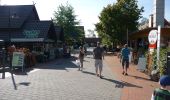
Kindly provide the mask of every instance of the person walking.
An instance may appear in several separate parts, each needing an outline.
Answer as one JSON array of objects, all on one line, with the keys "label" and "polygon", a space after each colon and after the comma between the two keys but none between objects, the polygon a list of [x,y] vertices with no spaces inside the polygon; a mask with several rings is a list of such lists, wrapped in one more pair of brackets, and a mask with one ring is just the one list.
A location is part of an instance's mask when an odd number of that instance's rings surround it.
[{"label": "person walking", "polygon": [[154,91],[152,95],[151,100],[170,100],[170,76],[166,75],[162,75],[164,76],[161,76],[160,81],[159,79],[160,88],[158,88],[154,89]]},{"label": "person walking", "polygon": [[[103,61],[102,61],[104,58],[104,51],[102,47],[100,47],[100,43],[97,43],[97,47],[95,49],[94,47],[93,54],[95,61],[95,67],[96,75],[101,78],[102,78],[102,74],[101,76],[103,65]],[[98,74],[98,72],[99,72],[99,73]]]},{"label": "person walking", "polygon": [[127,74],[127,70],[129,67],[129,58],[130,50],[128,49],[128,45],[126,44],[125,43],[124,48],[123,47],[121,52],[122,60],[122,66],[123,70],[122,74],[125,75],[129,75]]},{"label": "person walking", "polygon": [[83,64],[84,56],[85,55],[84,50],[82,46],[80,46],[79,49],[80,49],[78,59],[79,57],[80,63],[80,65],[78,70],[81,70],[82,72],[83,68]]}]

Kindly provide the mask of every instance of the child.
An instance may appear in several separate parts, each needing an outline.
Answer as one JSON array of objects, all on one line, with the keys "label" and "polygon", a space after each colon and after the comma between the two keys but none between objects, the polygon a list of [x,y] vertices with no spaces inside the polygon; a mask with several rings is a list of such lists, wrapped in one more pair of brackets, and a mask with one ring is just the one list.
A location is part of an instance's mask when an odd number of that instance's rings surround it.
[{"label": "child", "polygon": [[169,92],[170,88],[170,76],[166,75],[165,75],[161,77],[159,81],[160,87],[160,88],[155,89],[152,95],[151,100],[170,100],[170,90]]}]

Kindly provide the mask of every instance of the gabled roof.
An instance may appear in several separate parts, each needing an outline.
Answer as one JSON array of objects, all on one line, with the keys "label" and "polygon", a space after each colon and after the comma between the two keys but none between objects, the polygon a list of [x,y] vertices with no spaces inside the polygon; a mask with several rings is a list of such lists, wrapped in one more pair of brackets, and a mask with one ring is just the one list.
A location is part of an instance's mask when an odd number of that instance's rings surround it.
[{"label": "gabled roof", "polygon": [[36,10],[34,5],[3,5],[5,6],[0,6],[0,28],[21,28],[21,27],[29,16],[30,16],[30,15],[32,11],[38,16],[36,16],[39,21],[39,18]]},{"label": "gabled roof", "polygon": [[22,29],[15,30],[9,31],[3,30],[0,32],[1,36],[0,34],[0,39],[2,39],[6,41],[9,41],[9,37],[11,37],[11,41],[14,42],[41,42],[45,41],[44,42],[48,40],[48,41],[50,40],[55,41],[57,38],[55,31],[54,26],[52,22],[53,21],[31,21],[33,22],[29,22],[25,23],[23,27],[22,28]]},{"label": "gabled roof", "polygon": [[[29,22],[25,23],[25,24],[22,29],[22,31],[16,34],[13,34],[12,37],[13,40],[11,40],[17,42],[18,39],[18,43],[19,42],[23,41],[23,39],[40,39],[38,40],[37,41],[38,42],[39,41],[44,41],[48,39],[55,40],[57,38],[55,33],[55,29],[54,31],[49,30],[52,28],[54,29],[54,27],[52,21],[31,21],[33,22]],[[49,37],[49,33],[50,35],[52,37]],[[37,40],[32,41],[35,42],[36,42],[36,41]],[[51,39],[52,38],[54,39]]]},{"label": "gabled roof", "polygon": [[164,18],[164,23],[165,27],[168,26],[166,27],[170,27],[170,22],[169,22],[165,19]]},{"label": "gabled roof", "polygon": [[55,25],[54,28],[55,26],[55,30],[57,37],[57,39],[61,41],[64,41],[64,37],[63,28],[60,26]]},{"label": "gabled roof", "polygon": [[52,23],[52,21],[34,21],[26,23],[25,24],[23,27],[23,33],[25,31],[29,31],[33,30],[40,31],[40,33],[38,37],[41,38],[42,38],[46,37]]}]

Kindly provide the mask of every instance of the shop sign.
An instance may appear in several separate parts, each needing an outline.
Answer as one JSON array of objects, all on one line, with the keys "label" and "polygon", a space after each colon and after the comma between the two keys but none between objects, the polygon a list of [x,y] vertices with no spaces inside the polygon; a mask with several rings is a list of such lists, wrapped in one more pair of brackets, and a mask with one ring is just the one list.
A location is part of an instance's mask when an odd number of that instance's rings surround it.
[{"label": "shop sign", "polygon": [[18,66],[23,67],[24,63],[24,53],[20,52],[13,52],[12,62],[12,66],[15,67],[15,66],[20,67]]},{"label": "shop sign", "polygon": [[146,58],[144,57],[139,57],[137,69],[141,71],[145,71],[146,69]]},{"label": "shop sign", "polygon": [[38,38],[39,33],[40,35],[40,30],[24,30],[23,33],[26,39],[27,38]]},{"label": "shop sign", "polygon": [[157,39],[157,30],[151,30],[149,33],[148,37],[149,43],[153,45],[154,44],[156,43]]},{"label": "shop sign", "polygon": [[149,32],[148,39],[150,44],[155,44],[157,40],[157,35],[158,31],[156,30],[152,30]]},{"label": "shop sign", "polygon": [[159,37],[157,35],[158,31],[156,30],[151,30],[149,33],[148,37],[149,43],[149,48],[156,48],[157,37]]}]

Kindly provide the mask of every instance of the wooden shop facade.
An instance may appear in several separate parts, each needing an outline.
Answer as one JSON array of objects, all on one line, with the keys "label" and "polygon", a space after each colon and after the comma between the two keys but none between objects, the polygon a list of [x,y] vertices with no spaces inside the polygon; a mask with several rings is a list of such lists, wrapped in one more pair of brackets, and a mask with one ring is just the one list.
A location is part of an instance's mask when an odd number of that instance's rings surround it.
[{"label": "wooden shop facade", "polygon": [[[24,50],[22,49],[29,51],[29,53],[33,53],[37,57],[37,61],[39,61],[41,62],[45,60],[51,59],[55,59],[57,55],[57,46],[64,40],[64,36],[62,28],[58,26],[55,26],[53,22],[51,20],[47,20],[41,21],[39,18],[35,5],[9,5],[11,6],[6,5],[2,6],[1,4],[0,9],[0,39],[3,40],[4,40],[5,46],[5,48],[8,48],[8,46],[14,45],[16,50]],[[42,58],[44,59],[39,59]]]}]

